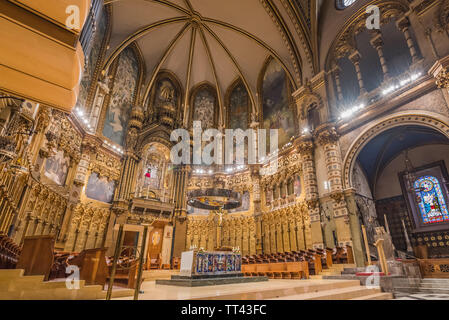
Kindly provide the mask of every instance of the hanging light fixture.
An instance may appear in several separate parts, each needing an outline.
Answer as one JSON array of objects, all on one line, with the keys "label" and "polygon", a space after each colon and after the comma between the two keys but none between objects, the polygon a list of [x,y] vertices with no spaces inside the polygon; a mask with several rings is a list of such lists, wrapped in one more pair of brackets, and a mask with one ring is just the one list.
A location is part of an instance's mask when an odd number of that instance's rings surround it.
[{"label": "hanging light fixture", "polygon": [[414,185],[415,180],[416,182],[416,177],[415,172],[416,170],[411,161],[408,154],[409,149],[404,150],[404,161],[405,167],[404,174],[406,185],[407,190],[411,193],[418,192],[422,189],[420,188],[415,188]]}]

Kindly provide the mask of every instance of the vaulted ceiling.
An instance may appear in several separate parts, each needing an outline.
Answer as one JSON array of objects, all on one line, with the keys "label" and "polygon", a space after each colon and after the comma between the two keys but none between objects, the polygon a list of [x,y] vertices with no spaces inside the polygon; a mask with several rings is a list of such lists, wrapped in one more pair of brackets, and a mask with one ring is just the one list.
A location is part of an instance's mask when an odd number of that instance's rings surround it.
[{"label": "vaulted ceiling", "polygon": [[123,49],[135,42],[140,49],[145,62],[146,78],[143,92],[148,93],[159,70],[169,70],[175,74],[188,95],[192,88],[198,84],[206,81],[217,87],[222,104],[227,89],[235,79],[241,78],[248,90],[252,101],[257,101],[258,80],[264,63],[269,56],[274,57],[284,68],[294,88],[298,88],[304,79],[314,73],[315,64],[313,53],[316,41],[312,36],[315,27],[316,1],[305,0],[116,0],[105,0],[105,4],[112,5],[112,34],[105,64],[105,70]]},{"label": "vaulted ceiling", "polygon": [[412,126],[401,126],[388,130],[371,140],[363,149],[359,155],[358,159],[364,170],[373,191],[375,187],[376,181],[384,168],[395,158],[401,153],[410,148],[414,148],[419,146],[431,144],[448,144],[447,138],[442,134],[428,127]]}]

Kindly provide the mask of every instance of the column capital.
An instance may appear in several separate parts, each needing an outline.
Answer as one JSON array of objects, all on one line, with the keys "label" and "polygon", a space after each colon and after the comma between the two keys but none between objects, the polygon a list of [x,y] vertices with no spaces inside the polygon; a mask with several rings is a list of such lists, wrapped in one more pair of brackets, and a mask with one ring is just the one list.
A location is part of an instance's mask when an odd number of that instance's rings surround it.
[{"label": "column capital", "polygon": [[384,44],[383,37],[382,39],[382,34],[379,32],[375,32],[377,33],[373,33],[373,35],[371,39],[370,38],[370,43],[373,47],[377,49],[378,47],[382,47]]},{"label": "column capital", "polygon": [[436,77],[436,83],[439,89],[440,88],[449,88],[449,68],[447,67],[446,66]]},{"label": "column capital", "polygon": [[346,197],[348,197],[355,196],[356,192],[356,189],[354,188],[349,188],[347,189],[346,189],[343,191]]},{"label": "column capital", "polygon": [[319,132],[316,137],[318,144],[323,146],[329,144],[334,144],[338,141],[340,136],[339,135],[336,130],[335,127],[329,127]]},{"label": "column capital", "polygon": [[348,59],[354,64],[359,64],[362,56],[361,55],[359,51],[355,50],[348,56]]},{"label": "column capital", "polygon": [[445,88],[449,88],[449,56],[447,56],[437,61],[430,69],[428,73],[433,76],[436,80],[436,85],[441,89]]},{"label": "column capital", "polygon": [[403,17],[399,19],[396,21],[396,25],[400,31],[404,32],[405,30],[409,28],[410,24],[408,17],[404,16]]},{"label": "column capital", "polygon": [[296,143],[297,148],[300,154],[312,154],[314,150],[315,146],[312,140],[306,139],[308,140],[301,140]]}]

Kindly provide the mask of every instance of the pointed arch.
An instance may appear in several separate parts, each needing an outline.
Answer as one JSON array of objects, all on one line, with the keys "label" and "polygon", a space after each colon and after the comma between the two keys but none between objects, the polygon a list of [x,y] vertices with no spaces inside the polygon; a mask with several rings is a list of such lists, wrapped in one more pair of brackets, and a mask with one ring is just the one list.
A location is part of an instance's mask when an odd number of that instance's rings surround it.
[{"label": "pointed arch", "polygon": [[184,93],[182,84],[178,77],[171,71],[167,69],[161,69],[155,78],[154,84],[150,89],[149,94],[147,98],[144,102],[144,106],[145,118],[148,119],[149,114],[149,110],[150,106],[154,113],[154,109],[157,91],[162,81],[166,79],[171,83],[175,90],[175,103],[177,119],[182,119],[182,113],[183,111],[181,107],[184,100]]},{"label": "pointed arch", "polygon": [[190,107],[189,122],[189,127],[192,127],[194,115],[196,110],[195,100],[197,96],[201,91],[206,90],[210,92],[215,100],[213,113],[213,128],[217,128],[218,124],[219,108],[218,97],[216,87],[208,81],[204,81],[192,87],[191,94],[189,100]]},{"label": "pointed arch", "polygon": [[231,120],[233,112],[232,109],[232,103],[233,95],[237,93],[233,92],[238,88],[245,90],[247,96],[246,101],[246,127],[240,129],[244,130],[249,127],[250,123],[251,108],[251,104],[249,96],[250,93],[248,92],[244,83],[240,77],[237,77],[231,84],[228,88],[225,95],[225,106],[227,110],[226,128],[238,129],[231,127]]},{"label": "pointed arch", "polygon": [[[271,56],[269,56],[265,61],[258,78],[258,106],[259,110],[258,115],[261,128],[272,129],[279,129],[279,147],[285,144],[295,135],[297,126],[296,108],[292,95],[292,83],[290,82],[285,69],[278,61]],[[268,106],[267,103],[273,103],[271,99],[266,100],[267,92],[264,92],[265,78],[272,63],[275,63],[283,72],[284,84],[283,93],[277,93],[281,99],[285,93],[285,98],[284,105],[275,106],[279,115],[283,115],[282,120],[272,116],[270,120],[269,117],[268,111],[271,113],[276,111],[272,106]],[[273,120],[276,118],[280,125],[274,125]],[[289,124],[283,122],[285,122],[292,122]]]}]

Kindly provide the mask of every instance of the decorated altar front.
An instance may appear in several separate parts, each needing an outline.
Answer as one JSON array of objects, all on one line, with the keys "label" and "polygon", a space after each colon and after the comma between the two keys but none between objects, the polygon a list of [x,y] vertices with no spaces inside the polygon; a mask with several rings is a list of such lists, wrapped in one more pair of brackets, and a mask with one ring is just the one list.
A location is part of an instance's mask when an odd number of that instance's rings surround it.
[{"label": "decorated altar front", "polygon": [[191,251],[183,252],[181,259],[181,267],[180,274],[181,276],[218,275],[233,275],[231,274],[240,275],[241,273],[241,254],[228,251],[218,251],[210,252],[193,250]]}]

